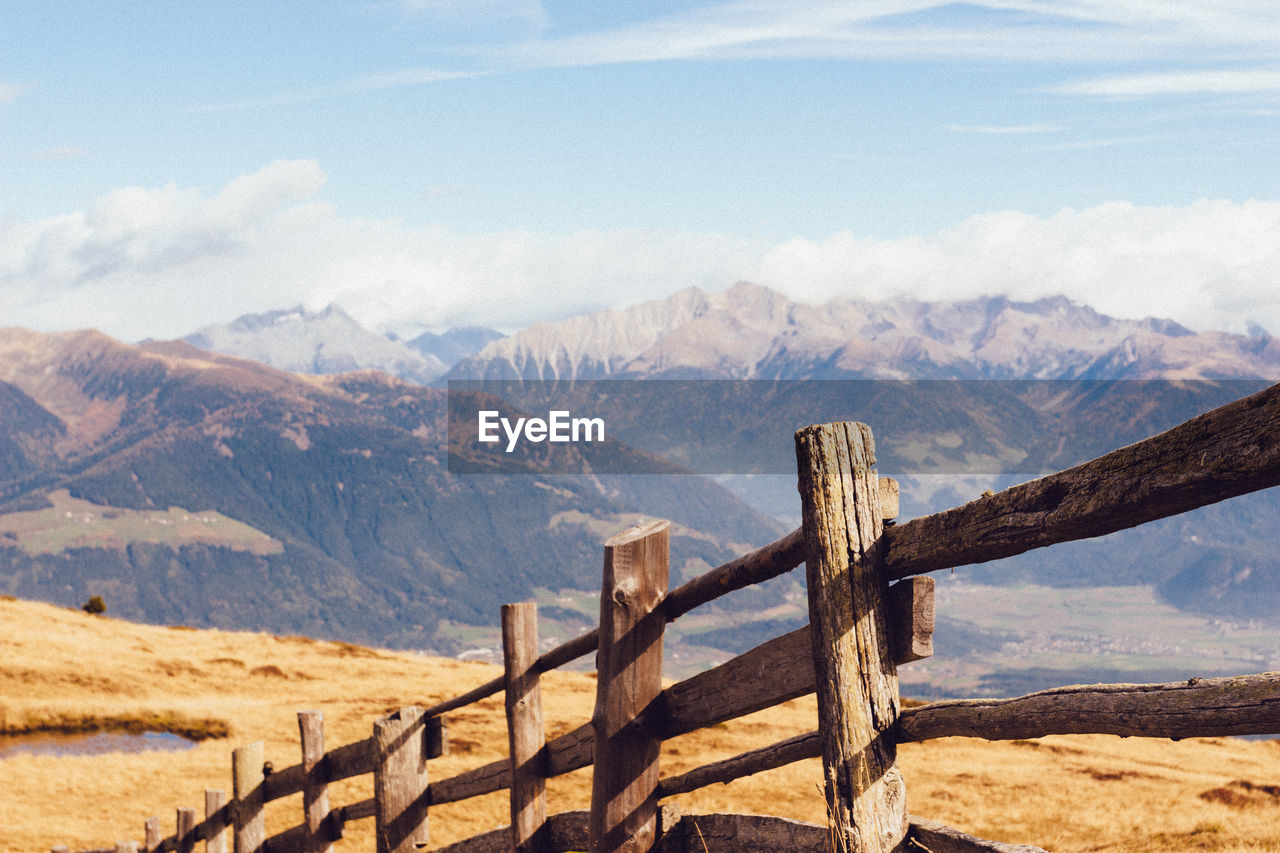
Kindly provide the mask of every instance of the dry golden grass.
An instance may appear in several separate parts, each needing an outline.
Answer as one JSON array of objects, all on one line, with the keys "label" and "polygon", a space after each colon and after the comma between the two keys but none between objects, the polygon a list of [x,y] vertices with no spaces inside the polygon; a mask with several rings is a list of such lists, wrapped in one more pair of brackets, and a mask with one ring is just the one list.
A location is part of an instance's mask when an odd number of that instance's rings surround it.
[{"label": "dry golden grass", "polygon": [[[20,755],[0,760],[0,851],[40,851],[61,843],[76,849],[141,838],[144,819],[159,814],[171,833],[175,806],[201,806],[204,788],[230,788],[230,749],[242,743],[263,739],[267,759],[280,769],[298,762],[297,710],[323,709],[329,748],[369,736],[374,718],[403,704],[431,704],[494,677],[497,668],[290,637],[137,625],[41,604],[0,600],[0,729],[17,730],[52,722],[70,724],[89,716],[120,721],[141,718],[226,724],[231,738],[205,740],[189,751],[66,757]],[[1280,782],[1280,743],[1215,739],[1178,742],[1091,736],[1008,743],[950,739],[900,748],[912,812],[989,838],[1038,844],[1052,851],[1280,851]],[[815,760],[674,798],[686,812],[756,812],[824,822],[819,763]],[[662,759],[665,776],[815,727],[812,699],[799,701],[668,742]],[[506,749],[500,696],[450,714],[451,754],[431,764],[434,779],[502,757]],[[506,795],[502,793],[432,809],[432,843],[444,844],[507,823]],[[554,672],[544,679],[543,703],[550,736],[586,721],[593,703],[594,681],[587,675]],[[553,781],[548,789],[553,812],[587,806],[589,769]],[[268,806],[269,834],[300,822],[300,796]],[[343,805],[372,795],[367,777],[331,787],[331,802]],[[372,820],[350,824],[339,851],[371,850]]]}]

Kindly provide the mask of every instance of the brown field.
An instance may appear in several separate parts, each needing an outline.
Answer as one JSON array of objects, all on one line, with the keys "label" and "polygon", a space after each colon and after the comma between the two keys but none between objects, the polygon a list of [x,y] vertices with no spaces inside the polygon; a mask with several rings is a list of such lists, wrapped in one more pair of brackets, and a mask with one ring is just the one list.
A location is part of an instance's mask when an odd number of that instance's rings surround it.
[{"label": "brown field", "polygon": [[[0,732],[135,724],[225,737],[209,737],[188,751],[60,757],[22,754],[0,759],[0,853],[112,845],[117,839],[141,839],[144,819],[159,814],[171,833],[175,806],[201,806],[205,787],[229,790],[231,747],[261,738],[268,760],[280,769],[298,762],[296,710],[323,709],[329,748],[369,736],[374,717],[405,704],[432,704],[494,677],[498,668],[301,638],[138,625],[42,604],[0,600]],[[1052,851],[1280,851],[1280,741],[1119,739],[1107,735],[1002,743],[953,738],[900,748],[911,812],[993,839],[1034,843]],[[674,799],[687,812],[734,811],[773,814],[823,822],[819,763],[813,760]],[[665,776],[815,727],[814,703],[809,698],[671,741],[662,752]],[[500,696],[449,715],[452,754],[431,764],[437,779],[504,756],[506,747]],[[504,792],[432,810],[432,844],[444,844],[508,822]],[[593,703],[594,682],[588,674],[552,673],[543,680],[544,713],[553,736],[586,721]],[[552,812],[587,806],[589,769],[553,781],[549,792]],[[268,806],[269,834],[300,822],[300,795]],[[338,850],[372,850],[372,820],[350,824]],[[371,796],[371,781],[366,777],[331,787],[331,802],[341,804]]]}]

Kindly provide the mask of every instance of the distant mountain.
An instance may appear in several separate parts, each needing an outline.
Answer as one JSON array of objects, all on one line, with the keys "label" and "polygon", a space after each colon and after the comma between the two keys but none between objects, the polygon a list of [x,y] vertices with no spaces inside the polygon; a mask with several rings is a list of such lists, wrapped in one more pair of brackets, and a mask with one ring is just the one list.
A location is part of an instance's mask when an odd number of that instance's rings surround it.
[{"label": "distant mountain", "polygon": [[[460,476],[444,467],[445,393],[370,371],[331,376],[295,375],[251,361],[204,352],[182,341],[129,346],[94,331],[52,334],[0,328],[0,592],[74,605],[97,593],[122,617],[203,626],[250,628],[450,651],[456,641],[438,632],[441,621],[491,626],[502,603],[530,597],[534,589],[596,589],[602,540],[638,513],[670,518],[678,525],[673,540],[673,574],[719,562],[785,532],[779,524],[747,508],[726,491],[699,477]],[[610,453],[634,453],[614,443]]]},{"label": "distant mountain", "polygon": [[425,334],[406,343],[369,331],[334,304],[319,312],[309,312],[302,308],[242,316],[228,324],[207,326],[185,337],[186,342],[205,350],[250,359],[290,372],[326,375],[365,369],[375,369],[418,384],[430,384],[461,358],[476,352],[486,344],[501,337],[500,333],[488,329],[472,328],[450,330],[442,335]]},{"label": "distant mountain", "polygon": [[450,329],[439,335],[428,332],[422,334],[408,341],[407,345],[428,356],[434,357],[444,364],[451,367],[459,361],[478,352],[491,342],[501,339],[504,335],[496,330],[480,327],[462,327]]},{"label": "distant mountain", "polygon": [[[1001,488],[1045,470],[1058,470],[1153,434],[1280,377],[1280,343],[1259,328],[1248,336],[1192,331],[1166,319],[1113,319],[1060,296],[1025,303],[999,297],[950,302],[838,300],[819,305],[798,303],[763,287],[742,283],[716,295],[689,288],[663,300],[536,325],[491,344],[453,368],[447,377],[486,380],[494,390],[513,379],[511,399],[529,407],[539,393],[582,403],[567,407],[603,415],[615,434],[632,446],[660,453],[664,444],[693,447],[721,471],[736,472],[736,460],[787,459],[791,430],[805,423],[853,417],[873,424],[884,473],[987,472],[979,478],[908,476],[904,485],[904,517],[972,500],[985,487]],[[1275,620],[1280,603],[1280,565],[1270,558],[1280,547],[1280,533],[1264,520],[1280,513],[1280,491],[1270,490],[1112,536],[1039,551],[968,571],[984,583],[1036,582],[1061,586],[1154,584],[1169,603],[1215,617]],[[1064,380],[1060,385],[994,382],[893,384],[837,383],[824,387],[812,381],[717,385],[662,383],[657,395],[684,397],[677,407],[636,404],[643,394],[564,383],[564,379],[943,380]],[[780,476],[735,478],[729,484],[758,507],[795,507],[793,479]],[[1024,475],[996,477],[1000,465],[1024,457],[1038,461]],[[1214,380],[1191,385],[1127,380]]]},{"label": "distant mountain", "polygon": [[1263,332],[1249,337],[1216,332],[1193,332],[1167,319],[1124,320],[1108,317],[1060,296],[1022,303],[998,296],[951,302],[836,300],[822,304],[798,303],[759,285],[740,283],[720,294],[707,294],[693,287],[663,300],[536,325],[492,343],[448,372],[451,378],[501,379],[630,378],[836,379],[840,378],[923,379],[1095,379],[1280,377],[1280,343]]}]

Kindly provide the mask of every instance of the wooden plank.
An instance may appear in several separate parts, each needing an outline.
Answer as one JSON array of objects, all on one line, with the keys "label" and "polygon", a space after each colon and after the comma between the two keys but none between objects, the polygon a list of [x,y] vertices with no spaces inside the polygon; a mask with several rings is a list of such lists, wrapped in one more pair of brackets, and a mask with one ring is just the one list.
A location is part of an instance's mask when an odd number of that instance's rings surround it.
[{"label": "wooden plank", "polygon": [[933,636],[935,621],[935,583],[932,577],[911,577],[889,585],[887,605],[889,609],[887,619],[894,662],[898,665],[927,658],[933,655]]},{"label": "wooden plank", "polygon": [[236,749],[232,755],[234,812],[233,838],[234,853],[256,853],[261,847],[265,839],[263,775],[263,743],[259,741]]},{"label": "wooden plank", "polygon": [[329,822],[330,808],[327,786],[328,781],[324,745],[323,712],[316,710],[298,711],[302,767],[304,775],[303,790],[303,825],[306,829],[306,836],[303,841],[303,853],[329,853],[332,848]]},{"label": "wooden plank", "polygon": [[1032,845],[1006,843],[981,839],[942,824],[912,816],[909,820],[908,843],[905,847],[910,850],[926,850],[932,853],[1047,853],[1043,849]]},{"label": "wooden plank", "polygon": [[606,541],[600,611],[597,696],[591,723],[595,735],[590,827],[591,848],[595,853],[630,852],[650,851],[657,839],[658,828],[656,791],[661,737],[633,721],[661,694],[662,643],[665,620],[657,610],[667,592],[669,565],[669,521],[653,521],[614,536]]},{"label": "wooden plank", "polygon": [[205,818],[202,825],[202,837],[206,845],[206,853],[226,853],[227,846],[226,835],[228,824],[227,794],[221,790],[208,789],[204,792]]},{"label": "wooden plank", "polygon": [[176,811],[176,827],[175,836],[177,853],[193,853],[198,838],[195,832],[196,812],[194,808],[188,807],[178,807]]},{"label": "wooden plank", "polygon": [[338,822],[344,824],[351,821],[375,817],[377,810],[375,798],[368,799],[344,806],[337,810]]},{"label": "wooden plank", "polygon": [[653,704],[645,717],[645,724],[660,732],[665,739],[751,713],[812,692],[815,687],[809,627],[807,626],[765,643],[725,663],[669,687],[663,691],[661,701]]},{"label": "wooden plank", "polygon": [[888,853],[898,847],[907,832],[905,787],[896,760],[895,724],[899,708],[897,677],[889,642],[885,602],[887,587],[880,560],[882,524],[872,431],[861,423],[838,423],[804,427],[795,436],[803,525],[808,555],[807,572],[812,647],[817,689],[819,729],[822,733],[825,788],[837,839],[852,853]]},{"label": "wooden plank", "polygon": [[532,602],[502,605],[501,617],[505,683],[505,705],[511,773],[510,803],[512,844],[516,853],[534,853],[545,849],[542,831],[547,816],[545,762],[545,738],[538,673],[534,669],[538,656],[537,605]]},{"label": "wooden plank", "polygon": [[1280,734],[1280,672],[1255,675],[1201,679],[1161,684],[1114,684],[1060,687],[1010,699],[979,699],[944,701],[904,711],[898,721],[899,740],[904,742],[951,736],[978,737],[993,740],[1033,738],[1051,734],[1107,734],[1172,738]]},{"label": "wooden plank", "polygon": [[885,569],[891,579],[1006,557],[1054,543],[1098,536],[1280,484],[1280,384],[1199,416],[1161,434],[1068,469],[937,514],[916,519],[886,530]]},{"label": "wooden plank", "polygon": [[378,853],[416,853],[417,845],[429,842],[427,804],[427,764],[422,709],[411,705],[375,722],[373,739],[375,744],[374,795],[377,805],[375,833]]},{"label": "wooden plank", "polygon": [[160,847],[162,840],[161,820],[157,815],[146,819],[144,826],[144,841],[143,850],[147,853],[155,853]]},{"label": "wooden plank", "polygon": [[659,796],[663,798],[689,792],[717,783],[725,783],[750,775],[806,759],[820,757],[822,753],[822,743],[818,731],[812,731],[771,745],[746,752],[728,759],[704,765],[677,776],[661,780],[659,784]]},{"label": "wooden plank", "polygon": [[801,530],[796,530],[778,540],[711,570],[687,582],[670,593],[661,605],[664,619],[671,621],[697,607],[731,592],[781,575],[801,564],[806,558],[806,545]]}]

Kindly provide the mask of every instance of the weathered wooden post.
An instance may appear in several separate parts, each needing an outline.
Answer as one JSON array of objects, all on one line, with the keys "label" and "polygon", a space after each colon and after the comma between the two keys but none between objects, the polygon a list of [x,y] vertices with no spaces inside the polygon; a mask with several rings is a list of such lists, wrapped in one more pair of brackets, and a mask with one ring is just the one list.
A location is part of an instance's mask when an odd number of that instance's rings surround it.
[{"label": "weathered wooden post", "polygon": [[330,807],[327,789],[327,766],[325,762],[323,719],[323,712],[315,710],[297,712],[301,740],[302,766],[304,774],[303,791],[303,824],[306,828],[303,844],[303,853],[329,853],[332,847],[329,828]]},{"label": "weathered wooden post", "polygon": [[144,826],[144,842],[143,849],[148,853],[153,853],[158,849],[162,842],[162,838],[161,819],[157,816],[153,816],[146,819]]},{"label": "weathered wooden post", "polygon": [[262,847],[265,840],[264,797],[263,782],[264,752],[263,743],[260,741],[234,749],[232,757],[233,771],[233,845],[234,853],[257,853]]},{"label": "weathered wooden post", "polygon": [[375,757],[374,780],[374,795],[376,803],[375,824],[377,853],[417,853],[417,844],[429,842],[427,797],[428,779],[427,760],[429,756],[422,708],[409,706],[375,722],[373,729]]},{"label": "weathered wooden post", "polygon": [[138,853],[138,845],[136,841],[121,840],[117,842],[114,849],[115,853]]},{"label": "weathered wooden post", "polygon": [[538,657],[537,605],[533,602],[502,605],[501,612],[505,681],[505,701],[512,780],[510,796],[512,843],[516,853],[538,853],[546,848],[544,827],[547,809],[545,787],[545,736],[540,698],[539,675],[534,667]]},{"label": "weathered wooden post", "polygon": [[177,807],[176,812],[175,831],[176,853],[193,853],[197,841],[194,830],[196,824],[195,815],[195,809],[190,807]]},{"label": "weathered wooden post", "polygon": [[665,620],[657,610],[667,591],[669,568],[669,521],[653,521],[620,533],[605,542],[604,571],[600,611],[597,696],[591,724],[594,731],[594,769],[589,827],[592,852],[596,853],[649,851],[655,844],[658,831],[657,788],[661,737],[632,723],[661,692],[662,644]]},{"label": "weathered wooden post", "polygon": [[881,570],[880,538],[883,524],[871,429],[862,423],[836,423],[806,427],[795,434],[804,534],[807,547],[807,577],[813,654],[827,798],[839,848],[855,853],[889,853],[901,843],[907,830],[905,789],[897,762],[893,728],[899,712],[898,682],[886,623],[887,582]]},{"label": "weathered wooden post", "polygon": [[225,809],[227,801],[226,793],[222,790],[206,789],[204,796],[206,832],[205,831],[206,853],[226,853],[226,833],[227,823]]}]

